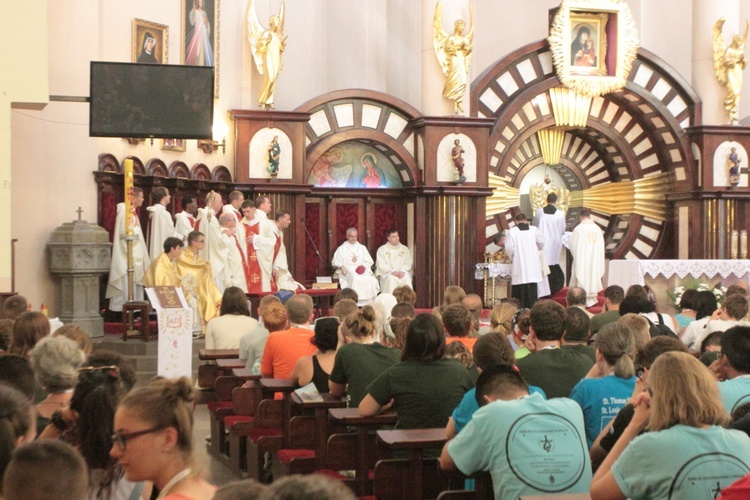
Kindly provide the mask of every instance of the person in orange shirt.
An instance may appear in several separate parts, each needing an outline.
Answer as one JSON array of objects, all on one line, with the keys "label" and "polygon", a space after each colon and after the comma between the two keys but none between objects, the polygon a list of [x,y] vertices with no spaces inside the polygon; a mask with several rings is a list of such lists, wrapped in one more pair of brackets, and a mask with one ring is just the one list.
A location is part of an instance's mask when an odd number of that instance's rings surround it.
[{"label": "person in orange shirt", "polygon": [[285,304],[289,321],[289,329],[271,333],[267,339],[261,362],[261,375],[265,377],[280,378],[289,378],[297,362],[301,357],[313,355],[317,348],[310,342],[315,332],[309,327],[313,317],[313,305],[311,297],[305,294],[298,294],[289,298]]},{"label": "person in orange shirt", "polygon": [[477,338],[476,332],[474,330],[470,311],[466,306],[461,303],[456,303],[443,308],[442,317],[444,327],[446,334],[446,344],[454,342],[460,342],[466,346],[471,353]]}]

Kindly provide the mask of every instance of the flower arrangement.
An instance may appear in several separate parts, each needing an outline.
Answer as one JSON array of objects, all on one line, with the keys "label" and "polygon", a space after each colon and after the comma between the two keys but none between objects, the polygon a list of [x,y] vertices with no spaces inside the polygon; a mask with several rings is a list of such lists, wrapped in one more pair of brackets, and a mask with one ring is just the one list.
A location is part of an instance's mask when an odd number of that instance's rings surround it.
[{"label": "flower arrangement", "polygon": [[712,286],[695,278],[689,277],[682,284],[678,286],[672,291],[667,293],[675,308],[680,311],[682,310],[681,303],[681,299],[684,292],[689,289],[694,289],[698,291],[709,291],[713,292],[719,305],[722,303],[726,292],[726,287],[724,287],[719,283]]}]

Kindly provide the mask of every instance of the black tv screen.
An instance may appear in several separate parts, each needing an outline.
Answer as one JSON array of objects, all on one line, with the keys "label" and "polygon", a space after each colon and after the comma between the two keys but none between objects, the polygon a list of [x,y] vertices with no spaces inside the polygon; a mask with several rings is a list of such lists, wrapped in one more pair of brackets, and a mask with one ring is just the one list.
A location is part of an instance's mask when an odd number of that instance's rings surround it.
[{"label": "black tv screen", "polygon": [[214,67],[104,62],[92,61],[90,77],[90,136],[97,137],[212,139],[214,72]]}]

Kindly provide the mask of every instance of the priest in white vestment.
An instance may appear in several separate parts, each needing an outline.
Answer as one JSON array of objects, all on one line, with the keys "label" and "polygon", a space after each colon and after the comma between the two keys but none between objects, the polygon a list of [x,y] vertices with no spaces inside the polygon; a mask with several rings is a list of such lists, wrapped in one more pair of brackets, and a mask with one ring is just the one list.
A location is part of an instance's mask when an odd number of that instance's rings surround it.
[{"label": "priest in white vestment", "polygon": [[256,210],[255,204],[253,200],[245,200],[241,208],[243,215],[241,223],[245,232],[245,244],[247,260],[247,271],[246,280],[249,293],[262,293],[262,282],[260,265],[256,251],[253,245],[253,239],[259,232],[259,220],[255,218]]},{"label": "priest in white vestment", "polygon": [[605,270],[605,249],[603,233],[599,227],[590,217],[590,210],[582,207],[579,217],[580,222],[573,231],[568,243],[573,259],[571,272],[570,287],[579,286],[587,291],[586,307],[591,307],[597,303],[597,293],[603,289],[602,280]]},{"label": "priest in white vestment", "polygon": [[221,251],[225,251],[226,259],[226,263],[224,269],[224,290],[231,286],[237,287],[247,294],[247,285],[246,278],[247,264],[244,252],[241,247],[244,246],[244,239],[240,240],[236,228],[238,224],[235,216],[231,213],[224,213],[218,218],[222,229],[226,247]]},{"label": "priest in white vestment", "polygon": [[[124,304],[128,301],[127,267],[127,243],[125,239],[126,232],[125,223],[126,218],[125,203],[117,203],[117,212],[112,245],[112,257],[108,283],[105,297],[110,299],[110,311],[121,312]],[[142,301],[144,296],[143,287],[138,285],[145,274],[150,264],[148,251],[137,216],[133,214],[130,218],[134,237],[133,244],[134,284],[134,295],[133,300]],[[142,189],[134,188],[133,208],[136,209],[142,205],[144,198]]]},{"label": "priest in white vestment", "polygon": [[275,292],[278,290],[273,276],[274,254],[277,241],[276,234],[276,225],[268,216],[272,207],[270,198],[266,196],[259,196],[256,200],[255,218],[251,224],[256,225],[258,233],[252,236],[248,235],[247,240],[253,247],[256,253],[261,273],[261,288],[262,292]]},{"label": "priest in white vestment", "polygon": [[221,207],[222,202],[220,194],[210,190],[206,197],[205,204],[205,208],[199,208],[197,217],[195,230],[204,234],[205,238],[205,244],[203,249],[200,253],[201,257],[210,264],[212,272],[213,279],[222,294],[226,286],[224,282],[224,269],[226,265],[227,253],[227,241],[218,220],[217,212]]},{"label": "priest in white vestment", "polygon": [[302,291],[306,288],[302,285],[294,280],[288,266],[287,252],[283,240],[283,230],[287,229],[291,223],[291,215],[286,210],[281,210],[276,212],[274,233],[276,240],[272,270],[272,278],[276,284],[278,290]]},{"label": "priest in white vestment", "polygon": [[554,294],[564,287],[565,277],[559,262],[562,249],[562,237],[565,231],[566,222],[564,212],[556,208],[557,196],[554,192],[547,195],[547,206],[537,209],[534,219],[534,225],[538,228],[544,239],[544,246],[543,250],[550,272],[547,279],[543,279],[538,285],[538,297],[543,297]]},{"label": "priest in white vestment", "polygon": [[537,299],[537,284],[544,278],[540,253],[544,246],[543,236],[535,227],[529,225],[525,215],[521,213],[515,217],[516,225],[508,230],[505,245],[505,254],[511,259],[512,269],[512,296],[520,301],[523,308],[531,308]]},{"label": "priest in white vestment", "polygon": [[[221,214],[228,213],[232,214],[235,216],[237,223],[236,228],[238,240],[245,241],[245,228],[241,223],[243,216],[241,209],[244,199],[244,195],[241,191],[235,190],[229,193],[229,204],[223,205]],[[246,249],[243,247],[243,253],[246,253]]]},{"label": "priest in white vestment", "polygon": [[338,277],[342,288],[352,288],[359,296],[358,306],[368,305],[373,302],[379,292],[380,287],[371,269],[374,262],[366,247],[358,242],[358,231],[354,228],[349,228],[346,233],[347,240],[337,249],[333,257],[332,264],[335,269],[335,277]]},{"label": "priest in white vestment", "polygon": [[189,233],[195,230],[195,218],[198,208],[194,197],[190,196],[184,196],[181,201],[183,211],[175,215],[175,231],[183,237],[183,241],[186,241]]},{"label": "priest in white vestment", "polygon": [[381,291],[383,293],[390,293],[399,286],[407,286],[413,289],[412,282],[411,271],[413,262],[411,253],[408,247],[400,243],[399,234],[397,230],[393,229],[387,232],[388,242],[379,248],[376,255],[376,268],[375,275],[379,278]]},{"label": "priest in white vestment", "polygon": [[149,214],[149,234],[148,243],[149,255],[155,259],[162,251],[165,240],[170,237],[176,237],[182,241],[186,238],[176,232],[174,223],[171,215],[166,207],[170,203],[171,197],[167,188],[161,187],[155,187],[151,194],[152,206],[146,207]]}]

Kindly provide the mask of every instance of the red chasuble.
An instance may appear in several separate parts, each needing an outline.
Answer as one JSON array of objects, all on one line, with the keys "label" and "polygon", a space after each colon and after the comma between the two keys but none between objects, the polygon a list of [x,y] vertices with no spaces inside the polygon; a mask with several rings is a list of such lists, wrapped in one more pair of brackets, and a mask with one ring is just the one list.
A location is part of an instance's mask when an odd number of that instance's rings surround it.
[{"label": "red chasuble", "polygon": [[[262,291],[261,271],[255,250],[252,244],[246,244],[247,252],[247,272],[246,279],[249,293],[261,293]],[[244,224],[246,236],[259,234],[259,224],[252,225]]]}]

